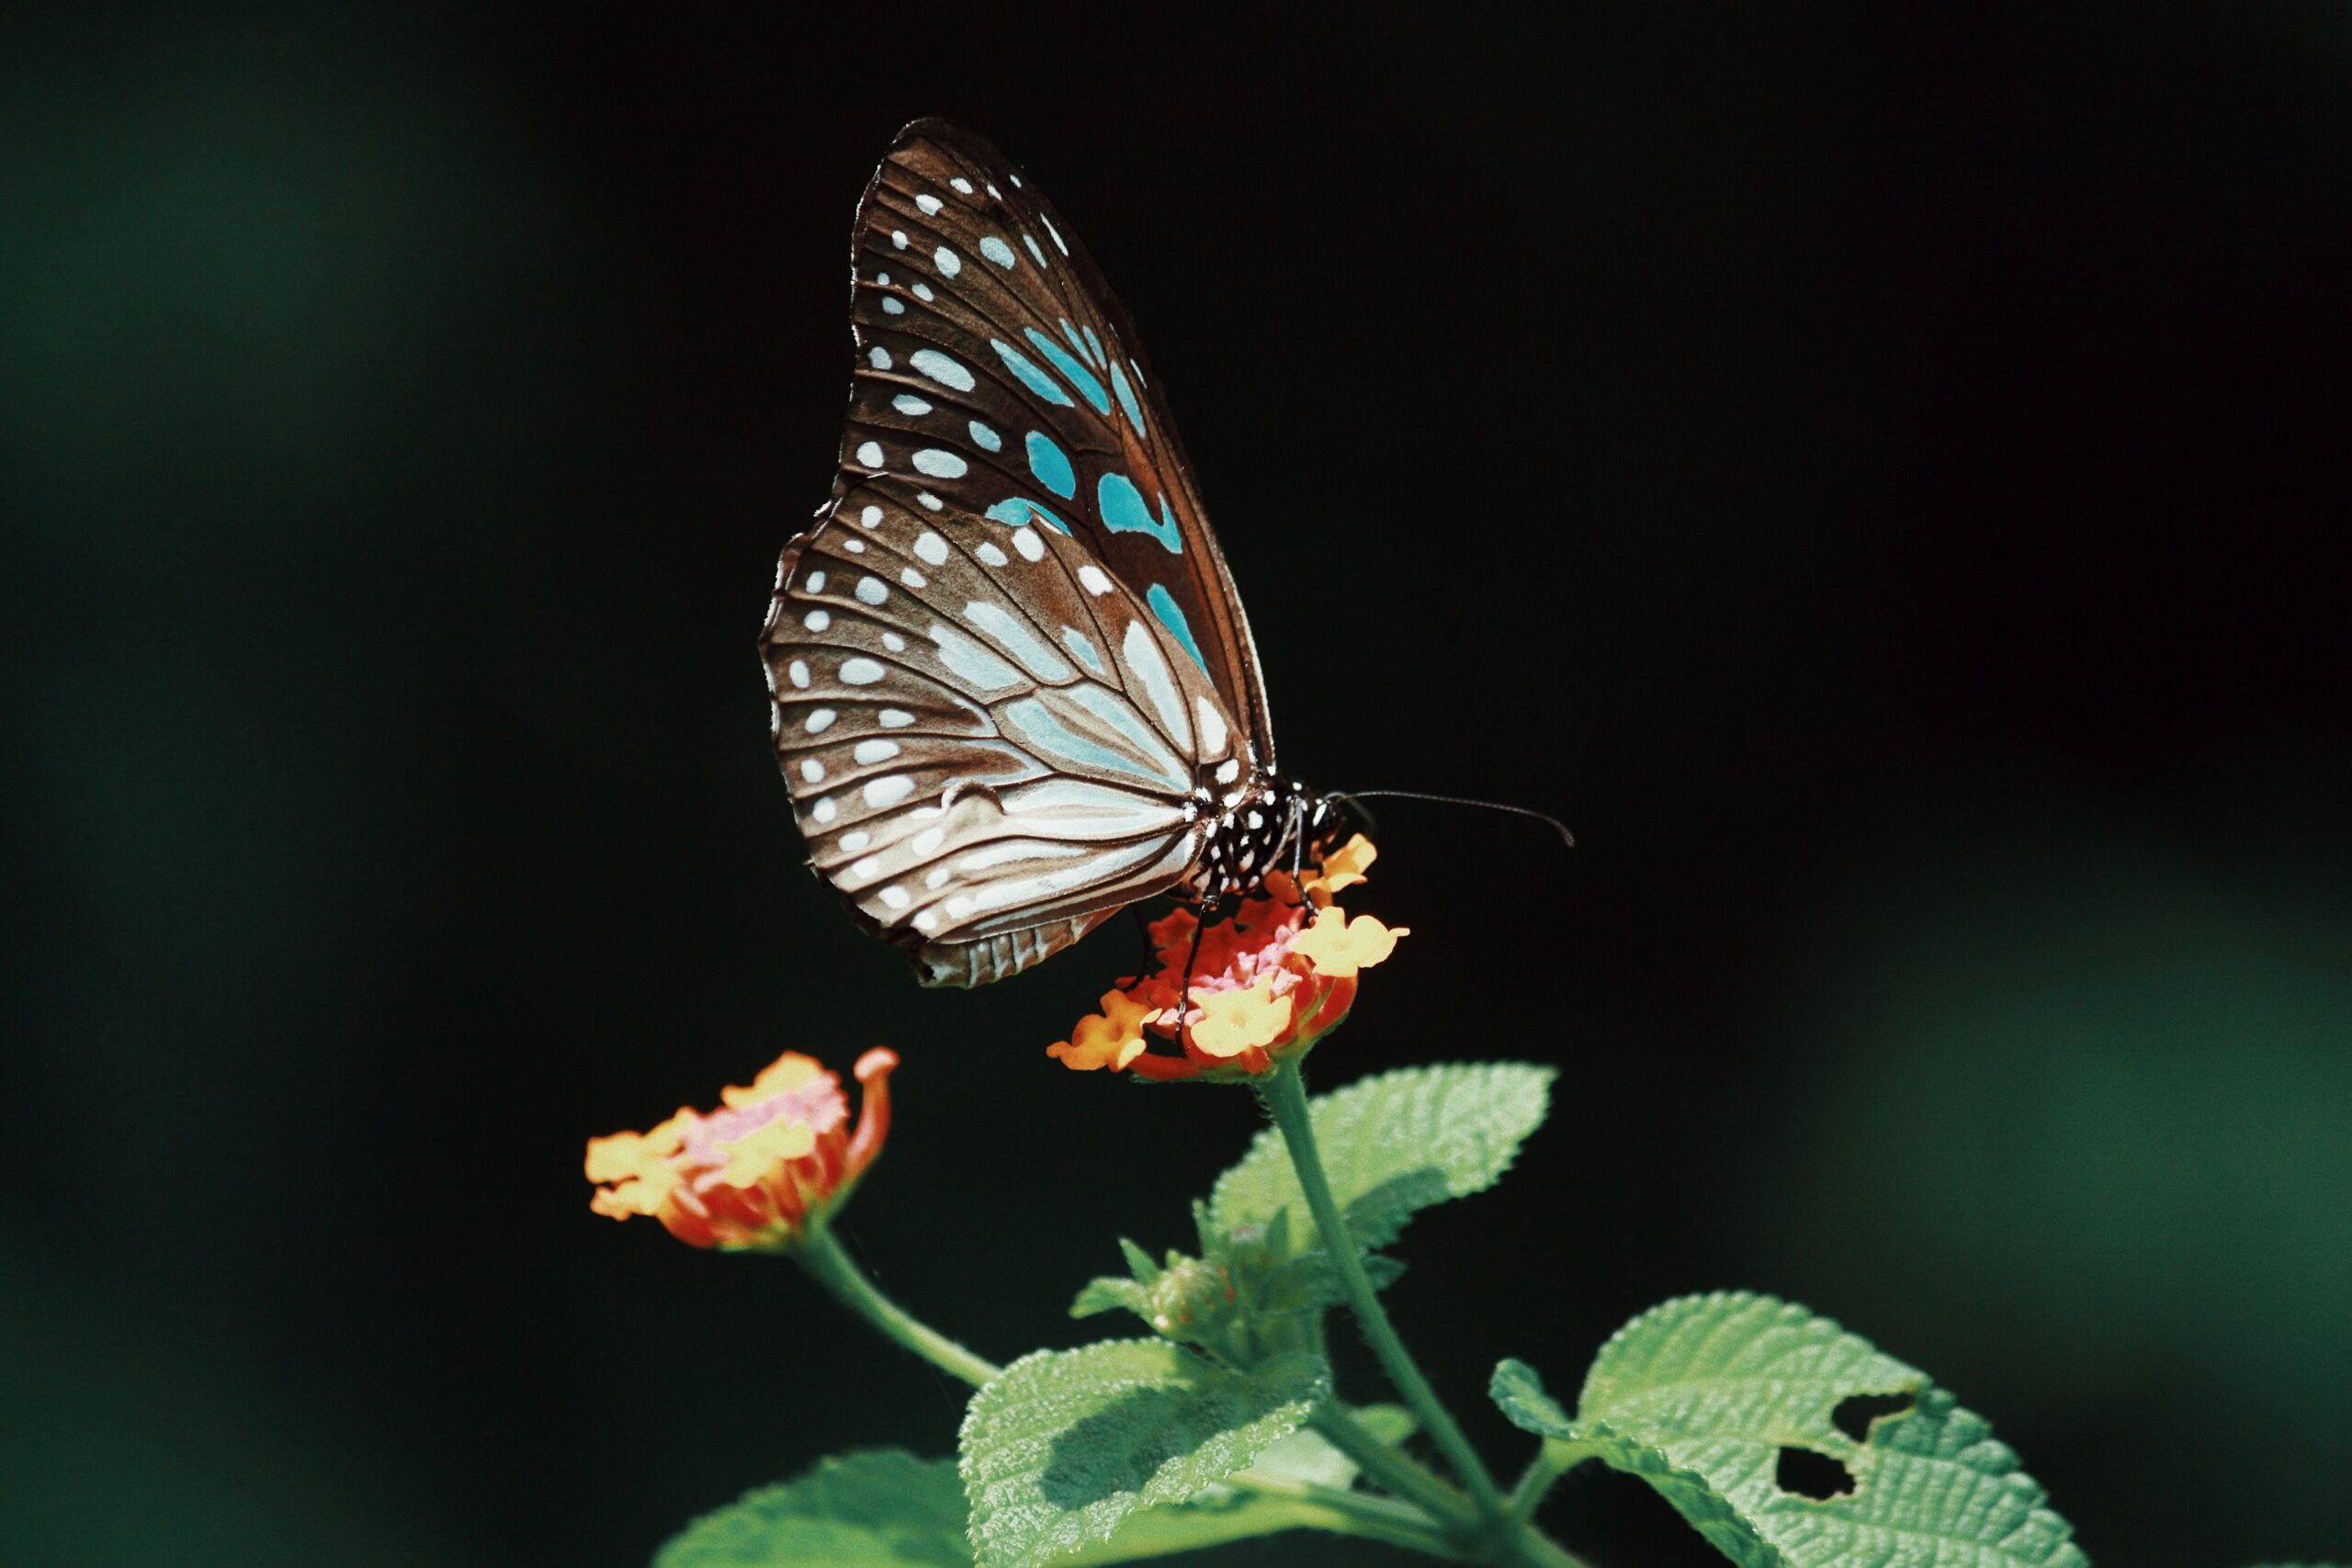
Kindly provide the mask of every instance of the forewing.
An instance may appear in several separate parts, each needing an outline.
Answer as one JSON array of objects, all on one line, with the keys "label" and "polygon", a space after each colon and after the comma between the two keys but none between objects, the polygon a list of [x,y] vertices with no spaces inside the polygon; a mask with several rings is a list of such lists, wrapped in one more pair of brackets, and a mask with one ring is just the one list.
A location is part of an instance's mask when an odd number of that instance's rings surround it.
[{"label": "forewing", "polygon": [[775,743],[815,866],[883,937],[913,949],[929,983],[975,985],[1016,971],[1073,941],[1120,907],[1165,889],[1190,871],[1209,822],[1196,791],[1203,768],[1214,778],[1241,748],[1229,711],[1170,631],[1096,559],[1081,540],[1041,524],[960,512],[933,491],[893,476],[854,480],[785,554],[762,642],[774,701]]},{"label": "forewing", "polygon": [[1069,226],[1008,161],[982,140],[938,120],[907,126],[878,169],[860,207],[854,245],[854,321],[858,351],[839,488],[884,472],[922,485],[956,512],[1020,521],[1033,509],[1084,543],[1114,578],[1129,587],[1207,674],[1271,769],[1274,755],[1261,678],[1250,630],[1164,401],[1132,325]]}]

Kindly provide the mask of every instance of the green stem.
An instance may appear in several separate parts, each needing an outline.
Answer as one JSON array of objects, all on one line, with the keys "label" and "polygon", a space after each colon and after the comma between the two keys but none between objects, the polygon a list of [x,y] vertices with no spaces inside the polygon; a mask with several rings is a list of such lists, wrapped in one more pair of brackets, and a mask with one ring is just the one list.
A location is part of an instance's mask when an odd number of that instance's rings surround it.
[{"label": "green stem", "polygon": [[1593,1456],[1592,1450],[1583,1443],[1546,1438],[1521,1476],[1507,1499],[1507,1509],[1513,1521],[1522,1523],[1531,1519],[1555,1483],[1576,1465]]},{"label": "green stem", "polygon": [[1453,1538],[1414,1507],[1392,1500],[1246,1470],[1226,1479],[1227,1484],[1242,1486],[1267,1500],[1258,1507],[1139,1514],[1107,1543],[1084,1547],[1055,1562],[1071,1566],[1123,1562],[1194,1551],[1236,1540],[1261,1538],[1279,1530],[1308,1528],[1378,1541],[1448,1561],[1476,1561]]},{"label": "green stem", "polygon": [[1309,1424],[1384,1488],[1458,1529],[1476,1529],[1480,1517],[1467,1495],[1372,1432],[1336,1402],[1327,1402],[1311,1419]]},{"label": "green stem", "polygon": [[[1358,1536],[1459,1562],[1465,1557],[1445,1525],[1464,1513],[1463,1501],[1440,1481],[1378,1440],[1341,1412],[1341,1419],[1385,1458],[1364,1466],[1391,1462],[1421,1474],[1452,1506],[1435,1520],[1420,1507],[1247,1468],[1226,1478],[1227,1484],[1283,1502],[1290,1517],[1282,1528],[1312,1527]],[[821,1222],[804,1232],[790,1254],[831,1295],[888,1338],[946,1372],[978,1388],[993,1380],[1002,1370],[917,1319],[885,1296]],[[1215,1544],[1223,1540],[1265,1533],[1265,1521],[1231,1520],[1237,1533],[1222,1533],[1214,1516],[1204,1516],[1197,1529],[1187,1529],[1169,1542],[1140,1549],[1112,1544],[1091,1549],[1070,1560],[1072,1563],[1120,1562]]]},{"label": "green stem", "polygon": [[1002,1370],[917,1319],[883,1294],[841,1247],[825,1224],[810,1225],[789,1255],[840,1303],[899,1345],[946,1372],[978,1388],[993,1380]]},{"label": "green stem", "polygon": [[1397,1336],[1363,1270],[1359,1251],[1333,1197],[1314,1136],[1311,1117],[1296,1057],[1292,1057],[1259,1081],[1261,1096],[1282,1135],[1340,1286],[1377,1359],[1468,1491],[1483,1517],[1498,1527],[1507,1524],[1503,1499],[1495,1481]]}]

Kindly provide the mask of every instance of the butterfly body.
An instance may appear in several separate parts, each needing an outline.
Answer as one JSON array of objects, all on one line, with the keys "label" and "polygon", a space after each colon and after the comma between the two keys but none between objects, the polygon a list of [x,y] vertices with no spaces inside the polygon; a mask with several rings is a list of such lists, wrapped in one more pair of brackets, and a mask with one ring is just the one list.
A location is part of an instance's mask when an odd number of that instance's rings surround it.
[{"label": "butterfly body", "polygon": [[1067,224],[992,147],[938,121],[903,130],[860,203],[854,249],[853,328],[858,352],[838,479],[815,525],[785,549],[762,641],[777,750],[813,863],[876,935],[911,949],[925,984],[976,986],[1026,968],[1138,899],[1167,892],[1201,903],[1243,890],[1325,836],[1331,813],[1277,768],[1262,681],[1248,622],[1135,332]]}]

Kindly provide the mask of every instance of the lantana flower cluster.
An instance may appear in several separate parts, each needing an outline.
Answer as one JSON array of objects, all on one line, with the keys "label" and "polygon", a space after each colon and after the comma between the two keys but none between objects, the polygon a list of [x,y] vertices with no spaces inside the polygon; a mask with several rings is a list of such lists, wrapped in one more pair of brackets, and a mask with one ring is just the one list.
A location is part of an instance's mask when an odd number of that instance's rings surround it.
[{"label": "lantana flower cluster", "polygon": [[853,1071],[862,1087],[861,1116],[853,1133],[840,1077],[809,1056],[787,1052],[761,1072],[751,1086],[723,1089],[723,1109],[710,1113],[684,1108],[645,1134],[628,1132],[589,1141],[585,1163],[588,1179],[600,1184],[591,1201],[594,1212],[620,1219],[649,1214],[690,1245],[724,1250],[783,1250],[844,1200],[883,1145],[890,1122],[888,1078],[899,1061],[895,1052],[877,1046],[860,1056]]},{"label": "lantana flower cluster", "polygon": [[1334,899],[1339,892],[1362,881],[1377,851],[1359,833],[1299,884],[1284,872],[1273,872],[1231,919],[1202,926],[1193,911],[1181,908],[1148,927],[1158,967],[1133,983],[1102,994],[1100,1013],[1088,1016],[1047,1054],[1075,1070],[1112,1068],[1159,1080],[1254,1077],[1306,1050],[1345,1019],[1355,998],[1360,971],[1385,961],[1408,929],[1387,927],[1367,914],[1350,919]]}]

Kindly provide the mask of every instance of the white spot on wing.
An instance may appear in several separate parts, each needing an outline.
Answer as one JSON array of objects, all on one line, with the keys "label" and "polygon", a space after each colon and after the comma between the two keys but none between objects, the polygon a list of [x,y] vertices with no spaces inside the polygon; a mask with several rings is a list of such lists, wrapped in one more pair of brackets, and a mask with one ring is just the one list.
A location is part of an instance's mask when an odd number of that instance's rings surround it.
[{"label": "white spot on wing", "polygon": [[856,459],[863,466],[871,468],[881,468],[884,463],[884,453],[879,444],[870,440],[861,444],[855,453]]},{"label": "white spot on wing", "polygon": [[799,765],[799,771],[804,781],[812,784],[821,782],[825,776],[826,771],[822,762],[816,759],[811,758],[802,760]]},{"label": "white spot on wing", "polygon": [[880,606],[887,601],[888,592],[887,586],[875,577],[867,576],[860,581],[854,592],[859,601],[871,606]]},{"label": "white spot on wing", "polygon": [[962,264],[959,256],[950,248],[943,246],[936,248],[933,259],[943,276],[953,278],[960,273]]},{"label": "white spot on wing", "polygon": [[1110,593],[1113,584],[1107,574],[1095,565],[1090,563],[1080,566],[1078,575],[1080,582],[1091,594],[1099,596]]},{"label": "white spot on wing", "polygon": [[1180,692],[1157,643],[1141,620],[1130,621],[1121,643],[1120,655],[1128,671],[1137,678],[1166,735],[1175,742],[1180,750],[1192,751],[1192,731]]},{"label": "white spot on wing", "polygon": [[1228,735],[1226,722],[1204,694],[1195,696],[1194,709],[1201,739],[1200,754],[1204,759],[1219,755],[1226,750]]},{"label": "white spot on wing", "polygon": [[883,680],[886,673],[885,667],[876,660],[866,658],[860,657],[848,660],[841,666],[840,678],[844,683],[852,685],[865,685],[876,683]]},{"label": "white spot on wing", "polygon": [[950,553],[949,547],[944,537],[935,532],[926,530],[916,539],[912,547],[915,554],[923,562],[935,567],[944,564]]},{"label": "white spot on wing", "polygon": [[1046,547],[1033,527],[1024,525],[1012,530],[1012,539],[1016,550],[1023,558],[1033,562],[1042,560],[1046,553]]},{"label": "white spot on wing", "polygon": [[930,477],[950,479],[963,477],[968,470],[968,464],[962,457],[953,452],[935,448],[926,448],[916,451],[911,461],[917,470]]},{"label": "white spot on wing", "polygon": [[925,400],[908,394],[899,394],[892,399],[892,406],[898,412],[911,417],[920,417],[932,412],[933,405]]},{"label": "white spot on wing", "polygon": [[861,765],[870,765],[889,760],[899,754],[901,749],[896,742],[883,739],[869,739],[856,743],[853,752],[854,761]]},{"label": "white spot on wing", "polygon": [[812,735],[821,733],[834,722],[837,716],[835,710],[829,707],[818,707],[809,712],[804,721],[805,731]]},{"label": "white spot on wing", "polygon": [[934,196],[925,193],[917,196],[915,201],[918,208],[925,216],[933,216],[941,211],[944,205],[941,200]]},{"label": "white spot on wing", "polygon": [[[958,391],[972,391],[977,384],[972,373],[958,362],[935,349],[924,348],[910,355],[910,364],[917,371],[932,380]],[[929,297],[918,285],[918,291]]]},{"label": "white spot on wing", "polygon": [[912,793],[914,787],[912,780],[904,775],[889,775],[865,783],[861,792],[867,805],[876,808],[884,808],[900,802]]}]

